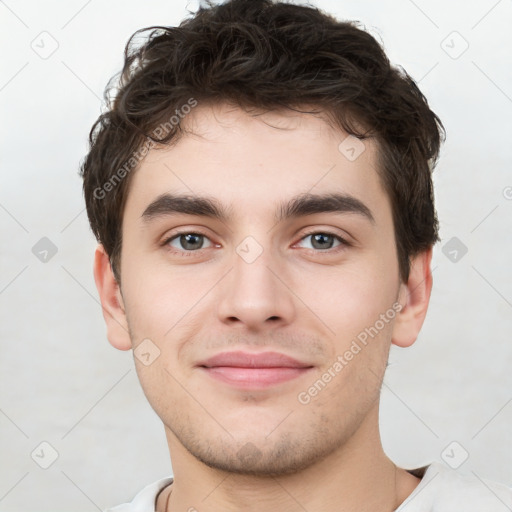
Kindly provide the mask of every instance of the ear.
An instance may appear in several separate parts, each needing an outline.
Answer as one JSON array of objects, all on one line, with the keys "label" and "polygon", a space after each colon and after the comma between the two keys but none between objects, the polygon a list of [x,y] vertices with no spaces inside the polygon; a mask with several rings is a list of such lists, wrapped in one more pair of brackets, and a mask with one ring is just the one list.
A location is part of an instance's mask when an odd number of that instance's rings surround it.
[{"label": "ear", "polygon": [[123,300],[121,294],[120,288],[113,274],[109,258],[103,246],[99,244],[95,252],[94,263],[94,277],[97,289],[99,294],[107,330],[107,337],[110,343],[116,348],[120,350],[128,350],[132,348]]},{"label": "ear", "polygon": [[432,287],[432,276],[430,268],[432,256],[432,248],[420,253],[411,260],[410,271],[409,277],[407,283],[400,283],[399,301],[402,306],[402,308],[395,318],[395,321],[392,334],[392,343],[401,347],[409,347],[415,342],[422,326],[426,315],[430,298]]}]

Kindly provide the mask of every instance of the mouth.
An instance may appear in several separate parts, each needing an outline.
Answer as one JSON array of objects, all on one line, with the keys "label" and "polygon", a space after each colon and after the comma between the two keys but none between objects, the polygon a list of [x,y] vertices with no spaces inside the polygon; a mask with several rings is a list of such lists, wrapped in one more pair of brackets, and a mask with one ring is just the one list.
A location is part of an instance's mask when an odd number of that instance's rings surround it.
[{"label": "mouth", "polygon": [[299,377],[310,371],[314,366],[299,361],[287,355],[275,352],[252,353],[240,351],[233,351],[218,354],[201,363],[197,366],[211,378],[242,389],[259,389],[286,382]]}]

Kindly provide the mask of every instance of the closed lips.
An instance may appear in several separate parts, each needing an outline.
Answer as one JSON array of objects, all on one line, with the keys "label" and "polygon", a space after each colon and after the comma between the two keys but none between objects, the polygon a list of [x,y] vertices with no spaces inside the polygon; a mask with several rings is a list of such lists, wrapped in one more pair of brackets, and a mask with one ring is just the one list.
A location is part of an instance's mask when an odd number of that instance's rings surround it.
[{"label": "closed lips", "polygon": [[205,368],[222,367],[257,368],[308,368],[313,366],[309,364],[304,363],[284,354],[276,352],[253,353],[238,351],[220,353],[202,362],[198,366],[207,367]]},{"label": "closed lips", "polygon": [[263,389],[289,381],[303,375],[311,369],[312,365],[301,362],[289,356],[276,352],[252,353],[240,351],[232,351],[218,354],[210,358],[198,365],[208,376],[214,379],[237,389],[248,390]]}]

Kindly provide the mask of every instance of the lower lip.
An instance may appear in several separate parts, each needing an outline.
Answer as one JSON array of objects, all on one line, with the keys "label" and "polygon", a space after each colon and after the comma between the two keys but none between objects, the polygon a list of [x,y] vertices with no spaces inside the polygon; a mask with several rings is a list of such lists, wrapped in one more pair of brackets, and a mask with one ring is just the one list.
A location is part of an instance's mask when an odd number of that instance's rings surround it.
[{"label": "lower lip", "polygon": [[310,367],[300,368],[281,367],[263,368],[229,367],[202,367],[207,374],[213,378],[240,388],[250,389],[267,387],[294,379],[305,374],[311,369]]}]

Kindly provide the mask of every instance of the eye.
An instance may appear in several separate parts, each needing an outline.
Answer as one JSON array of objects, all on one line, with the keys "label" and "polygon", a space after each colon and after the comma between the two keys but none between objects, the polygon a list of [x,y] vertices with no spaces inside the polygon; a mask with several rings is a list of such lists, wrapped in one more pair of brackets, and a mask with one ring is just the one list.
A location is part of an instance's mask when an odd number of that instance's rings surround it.
[{"label": "eye", "polygon": [[205,240],[208,240],[210,244],[207,247],[213,245],[205,234],[193,232],[180,232],[165,240],[164,245],[171,247],[173,252],[194,252],[206,248],[204,245]]},{"label": "eye", "polygon": [[[328,251],[334,248],[335,249],[341,246],[348,246],[350,245],[345,239],[338,235],[333,233],[322,231],[314,231],[316,232],[311,232],[305,235],[301,240],[307,240],[309,237],[311,240],[311,249],[315,250],[324,251]],[[338,245],[332,246],[338,241]]]},{"label": "eye", "polygon": [[[192,253],[215,246],[206,235],[198,232],[183,231],[174,234],[165,240],[162,245],[168,247],[171,252],[183,255],[192,255]],[[317,252],[335,252],[341,248],[350,246],[349,242],[339,235],[326,231],[313,231],[303,236],[298,244],[308,239],[311,239],[310,247],[304,247]],[[204,244],[207,240],[207,245]]]}]

